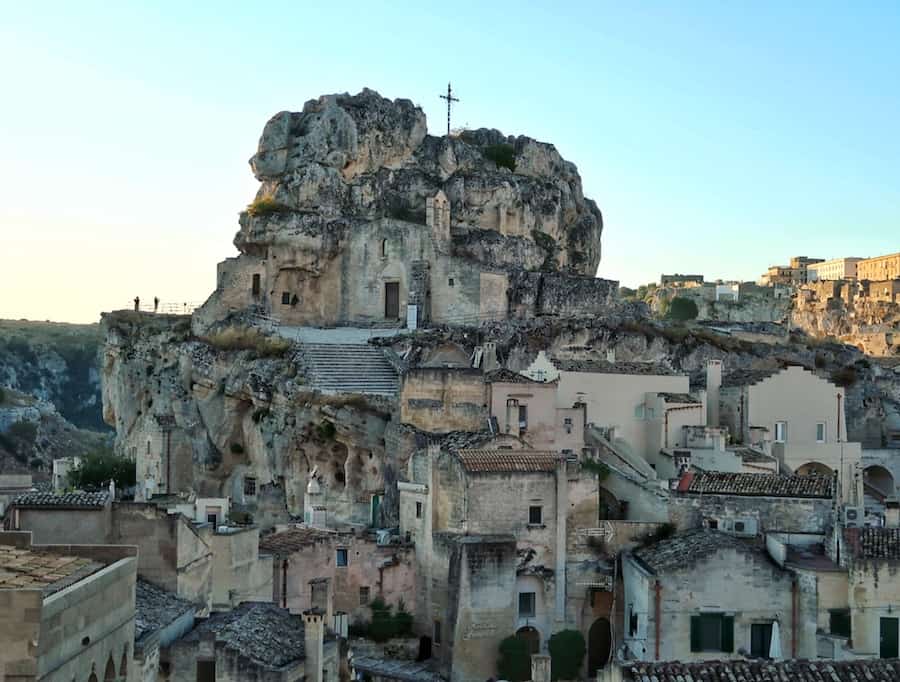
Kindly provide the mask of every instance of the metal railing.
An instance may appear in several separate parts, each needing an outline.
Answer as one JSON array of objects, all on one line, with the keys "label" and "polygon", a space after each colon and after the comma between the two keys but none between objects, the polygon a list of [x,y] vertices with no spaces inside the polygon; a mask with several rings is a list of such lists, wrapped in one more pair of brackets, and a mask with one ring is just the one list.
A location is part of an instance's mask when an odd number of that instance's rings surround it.
[{"label": "metal railing", "polygon": [[195,310],[201,306],[203,302],[192,301],[188,302],[182,302],[162,301],[154,302],[153,298],[148,301],[141,298],[137,304],[134,300],[122,306],[121,310],[131,310],[150,313],[174,315],[187,315],[192,314]]}]

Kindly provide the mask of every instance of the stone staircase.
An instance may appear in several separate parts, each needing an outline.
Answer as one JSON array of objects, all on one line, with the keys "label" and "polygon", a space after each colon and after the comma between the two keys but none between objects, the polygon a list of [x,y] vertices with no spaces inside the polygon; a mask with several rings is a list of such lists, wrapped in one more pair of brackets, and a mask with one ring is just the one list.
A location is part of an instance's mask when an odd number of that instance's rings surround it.
[{"label": "stone staircase", "polygon": [[365,344],[317,343],[299,343],[298,358],[303,365],[308,379],[313,387],[325,393],[374,394],[390,396],[396,396],[399,390],[399,379],[396,371],[386,358],[383,349]]}]

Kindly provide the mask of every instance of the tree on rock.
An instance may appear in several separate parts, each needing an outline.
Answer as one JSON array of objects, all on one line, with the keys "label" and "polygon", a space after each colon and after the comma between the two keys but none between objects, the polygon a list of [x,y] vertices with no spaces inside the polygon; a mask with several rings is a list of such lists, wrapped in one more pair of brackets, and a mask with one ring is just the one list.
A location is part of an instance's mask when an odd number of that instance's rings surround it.
[{"label": "tree on rock", "polygon": [[531,672],[530,653],[528,643],[520,637],[510,636],[501,641],[499,648],[500,656],[497,665],[499,678],[511,682],[523,682],[531,678]]},{"label": "tree on rock", "polygon": [[551,675],[553,680],[573,680],[578,678],[580,669],[586,652],[586,644],[583,636],[579,631],[570,629],[561,631],[551,636],[548,643],[549,652],[551,657]]},{"label": "tree on rock", "polygon": [[83,489],[97,489],[107,486],[110,480],[114,481],[117,489],[122,489],[135,486],[136,480],[135,463],[129,459],[117,456],[108,450],[101,450],[82,457],[80,464],[69,472],[69,482],[73,487]]},{"label": "tree on rock", "polygon": [[667,318],[678,321],[684,321],[696,319],[699,313],[698,307],[694,301],[690,299],[682,297],[675,297],[669,302],[667,313]]}]

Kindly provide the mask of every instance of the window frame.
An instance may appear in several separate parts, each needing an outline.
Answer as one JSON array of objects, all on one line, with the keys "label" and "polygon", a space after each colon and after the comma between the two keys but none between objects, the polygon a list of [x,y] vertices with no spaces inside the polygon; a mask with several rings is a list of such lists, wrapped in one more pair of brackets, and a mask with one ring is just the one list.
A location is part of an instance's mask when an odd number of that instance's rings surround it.
[{"label": "window frame", "polygon": [[779,420],[775,422],[774,437],[774,443],[786,443],[788,438],[788,422],[785,420]]},{"label": "window frame", "polygon": [[[544,525],[543,514],[543,509],[542,505],[529,505],[528,512],[528,526],[540,526]],[[538,520],[534,522],[534,513],[537,509],[537,514]]]},{"label": "window frame", "polygon": [[[850,609],[829,609],[829,634],[842,637],[846,637],[848,640],[852,638],[852,618]],[[845,619],[846,625],[845,635],[842,630],[842,621]]]},{"label": "window frame", "polygon": [[367,606],[371,601],[371,595],[370,586],[366,585],[360,585],[358,594],[360,606]]},{"label": "window frame", "polygon": [[284,305],[290,305],[291,300],[291,296],[289,291],[283,291],[282,293],[281,300],[281,304]]},{"label": "window frame", "polygon": [[[690,652],[709,653],[734,653],[734,615],[719,612],[701,612],[690,616]],[[709,633],[703,633],[704,624],[709,626],[714,620],[718,627],[718,645],[714,647],[707,647],[705,640],[709,638]]]},{"label": "window frame", "polygon": [[442,642],[442,625],[440,620],[433,620],[432,637],[432,644],[435,646],[440,646]]},{"label": "window frame", "polygon": [[349,552],[347,548],[336,548],[335,560],[336,562],[336,567],[345,568],[349,566]]},{"label": "window frame", "polygon": [[[823,421],[817,421],[815,427],[816,431],[815,433],[816,443],[821,444],[827,442],[827,422]],[[821,439],[819,434],[820,428],[821,426]]]},{"label": "window frame", "polygon": [[[517,613],[519,618],[536,618],[536,592],[530,591],[528,592],[519,592],[517,602]],[[523,610],[523,597],[526,608]]]},{"label": "window frame", "polygon": [[[243,478],[243,493],[244,497],[256,497],[258,490],[257,477],[248,476]],[[248,492],[248,487],[252,488],[252,492]]]},{"label": "window frame", "polygon": [[419,519],[423,518],[424,508],[424,504],[420,501],[415,501],[415,518]]}]

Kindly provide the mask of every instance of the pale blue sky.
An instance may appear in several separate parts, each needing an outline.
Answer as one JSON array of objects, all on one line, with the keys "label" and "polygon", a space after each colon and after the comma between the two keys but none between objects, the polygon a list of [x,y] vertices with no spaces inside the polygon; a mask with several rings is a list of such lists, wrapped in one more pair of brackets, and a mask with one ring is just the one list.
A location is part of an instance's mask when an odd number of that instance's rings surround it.
[{"label": "pale blue sky", "polygon": [[408,97],[426,109],[431,133],[440,134],[445,124],[440,92],[451,79],[460,97],[455,124],[492,127],[549,141],[580,168],[586,194],[597,201],[606,218],[600,274],[632,285],[656,279],[662,271],[700,272],[712,277],[755,279],[768,265],[798,254],[814,256],[869,255],[900,250],[900,4],[807,2],[529,3],[278,3],[186,3],[4,2],[0,8],[0,151],[0,317],[89,321],[139,295],[146,299],[203,300],[215,284],[215,263],[232,253],[238,211],[251,200],[257,185],[246,163],[269,116],[322,94],[371,87],[390,97]]}]

